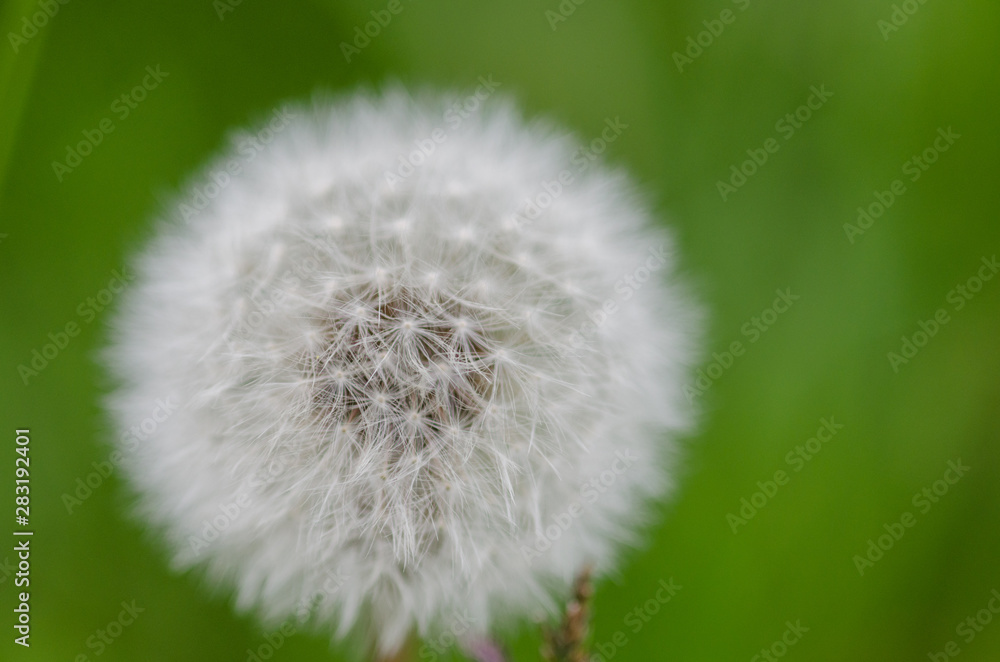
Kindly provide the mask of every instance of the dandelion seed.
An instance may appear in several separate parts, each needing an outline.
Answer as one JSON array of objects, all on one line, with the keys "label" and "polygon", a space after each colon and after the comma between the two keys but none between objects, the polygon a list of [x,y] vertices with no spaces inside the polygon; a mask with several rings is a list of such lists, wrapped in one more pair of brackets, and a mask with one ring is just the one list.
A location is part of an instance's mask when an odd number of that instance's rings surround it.
[{"label": "dandelion seed", "polygon": [[[416,173],[388,187],[385,180],[417,142],[432,134],[452,99],[420,98],[394,91],[288,109],[294,119],[223,189],[194,223],[165,219],[155,240],[135,259],[136,283],[124,296],[106,358],[119,385],[108,401],[123,430],[145,417],[155,399],[173,396],[185,404],[128,454],[126,473],[144,518],[164,534],[178,567],[198,567],[235,594],[235,604],[274,625],[309,603],[315,624],[328,625],[335,638],[363,629],[384,654],[398,649],[411,630],[431,637],[447,630],[451,613],[467,614],[473,636],[555,605],[582,566],[606,572],[645,519],[645,505],[668,492],[673,441],[692,420],[681,391],[694,352],[694,307],[672,277],[672,263],[621,298],[615,282],[647,262],[649,249],[670,245],[623,176],[593,165],[563,189],[558,202],[527,223],[515,213],[570,162],[577,145],[549,126],[523,122],[509,104],[494,100],[455,128]],[[333,594],[316,599],[316,588],[331,575],[343,578]],[[207,541],[205,523],[222,520],[227,520]],[[286,467],[276,475],[264,473],[276,457]],[[207,172],[236,156],[235,143]],[[586,485],[600,483],[599,498],[587,498]],[[198,189],[193,185],[176,203],[179,210]],[[237,328],[240,342],[225,342]]]}]

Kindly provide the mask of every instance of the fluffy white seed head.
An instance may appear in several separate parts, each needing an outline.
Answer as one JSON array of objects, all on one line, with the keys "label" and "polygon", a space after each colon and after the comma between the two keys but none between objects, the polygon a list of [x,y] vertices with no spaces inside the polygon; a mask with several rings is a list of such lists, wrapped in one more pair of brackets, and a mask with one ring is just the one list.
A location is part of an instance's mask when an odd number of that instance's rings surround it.
[{"label": "fluffy white seed head", "polygon": [[[644,506],[670,487],[670,449],[689,418],[681,393],[691,355],[693,309],[672,280],[672,244],[652,223],[624,177],[576,153],[577,143],[545,124],[525,124],[507,102],[495,101],[467,117],[446,114],[454,98],[412,98],[399,90],[288,108],[253,142],[240,137],[185,192],[135,263],[136,279],[117,316],[108,361],[120,385],[109,401],[123,431],[155,414],[156,424],[126,445],[127,472],[144,516],[167,537],[178,567],[198,566],[235,593],[238,607],[258,612],[269,623],[304,615],[342,635],[362,623],[384,652],[397,648],[413,627],[426,636],[459,620],[470,634],[549,608],[551,591],[565,588],[584,563],[607,571],[644,516]],[[177,411],[164,413],[157,403],[177,402]]]}]

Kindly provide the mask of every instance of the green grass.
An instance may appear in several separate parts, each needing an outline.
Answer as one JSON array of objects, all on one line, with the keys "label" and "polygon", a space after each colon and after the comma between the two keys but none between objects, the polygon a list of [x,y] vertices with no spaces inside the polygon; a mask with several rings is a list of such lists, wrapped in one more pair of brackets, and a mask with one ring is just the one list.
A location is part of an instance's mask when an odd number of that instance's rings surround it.
[{"label": "green grass", "polygon": [[[347,63],[340,44],[386,3],[243,1],[220,19],[211,2],[139,3],[69,1],[15,54],[8,37],[39,5],[8,1],[0,12],[0,320],[0,384],[6,449],[13,449],[13,429],[31,427],[33,461],[32,649],[25,652],[5,639],[5,659],[59,660],[98,659],[86,642],[132,599],[147,610],[100,655],[101,660],[242,660],[265,639],[254,621],[234,616],[225,597],[205,593],[197,577],[172,575],[161,550],[127,514],[127,496],[114,475],[69,515],[62,498],[110,452],[99,400],[106,383],[93,357],[105,338],[103,314],[88,322],[76,308],[98,292],[149,232],[148,218],[189,173],[222,144],[226,130],[267,114],[281,100],[393,81],[467,89],[490,74],[531,113],[554,117],[589,141],[610,117],[629,124],[605,158],[633,172],[679,237],[685,271],[710,311],[705,369],[736,340],[746,349],[704,394],[702,426],[688,441],[678,492],[644,547],[629,554],[619,576],[599,584],[592,637],[607,650],[619,630],[627,641],[613,660],[746,660],[781,637],[791,620],[810,628],[786,655],[786,660],[922,660],[954,639],[966,662],[1000,658],[1000,624],[990,623],[969,642],[955,627],[987,605],[1000,582],[1000,448],[996,420],[1000,395],[1000,279],[989,280],[959,311],[948,295],[1000,249],[997,124],[1000,8],[988,1],[926,2],[885,40],[877,22],[891,16],[892,3],[586,1],[552,30],[545,10],[558,11],[559,2],[455,3],[403,0],[403,11]],[[81,332],[25,386],[17,368],[71,320]],[[916,523],[861,576],[853,559],[908,510]],[[942,307],[950,318],[913,358],[894,371],[887,357]],[[735,535],[726,518],[780,469],[790,478]],[[115,128],[60,182],[51,165],[107,117]],[[799,472],[785,458],[831,415],[844,426]],[[772,136],[780,147],[724,202],[717,185]],[[279,649],[273,660],[341,659],[320,636],[297,635]],[[844,228],[899,178],[906,189],[852,244]],[[680,73],[673,56],[728,7],[734,19]],[[912,501],[959,457],[971,469],[925,513]],[[961,137],[914,182],[903,166],[950,126]],[[170,75],[123,119],[112,108],[156,64]],[[771,305],[780,287],[801,297],[754,341],[744,327]],[[834,94],[791,134],[775,125],[822,84]],[[538,633],[530,623],[510,641],[517,660],[537,659]],[[670,577],[683,588],[655,614],[637,613]],[[3,631],[11,634],[13,578],[0,575]]]}]

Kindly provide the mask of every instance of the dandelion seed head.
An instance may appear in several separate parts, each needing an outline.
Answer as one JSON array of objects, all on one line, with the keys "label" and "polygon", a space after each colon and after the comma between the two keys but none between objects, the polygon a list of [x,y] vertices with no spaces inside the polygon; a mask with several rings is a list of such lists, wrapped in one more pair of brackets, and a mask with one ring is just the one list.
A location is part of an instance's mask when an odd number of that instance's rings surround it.
[{"label": "dandelion seed head", "polygon": [[[146,418],[158,398],[175,397],[183,404],[127,453],[126,472],[143,516],[164,534],[180,568],[198,567],[234,593],[236,605],[275,624],[310,603],[315,623],[329,624],[336,637],[360,627],[372,630],[381,651],[396,650],[411,629],[428,635],[447,627],[450,614],[462,612],[481,633],[553,605],[552,592],[565,590],[583,563],[607,572],[647,517],[647,504],[669,492],[674,441],[692,420],[681,391],[694,354],[695,309],[674,276],[671,243],[622,174],[591,164],[540,214],[521,214],[547,183],[571,165],[576,143],[549,125],[524,122],[509,102],[493,101],[450,132],[421,165],[401,168],[416,144],[441,125],[452,98],[417,97],[395,90],[288,108],[289,124],[211,200],[200,200],[197,183],[186,190],[135,263],[136,280],[118,312],[106,358],[119,385],[108,402],[123,431]],[[620,283],[653,255],[662,255],[658,272],[637,287]],[[318,601],[315,592],[331,574],[345,579]],[[237,153],[236,143],[206,169],[213,173]]]}]

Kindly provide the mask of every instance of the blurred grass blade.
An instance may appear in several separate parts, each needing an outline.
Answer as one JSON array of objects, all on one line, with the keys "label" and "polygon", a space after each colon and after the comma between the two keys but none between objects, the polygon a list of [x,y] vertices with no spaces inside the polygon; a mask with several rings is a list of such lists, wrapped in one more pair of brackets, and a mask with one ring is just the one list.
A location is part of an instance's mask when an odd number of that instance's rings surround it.
[{"label": "blurred grass blade", "polygon": [[37,28],[37,33],[22,42],[23,20],[39,10],[36,0],[11,0],[2,4],[0,11],[0,36],[4,40],[0,50],[0,211],[11,156],[23,112],[39,58],[42,51],[49,25]]}]

